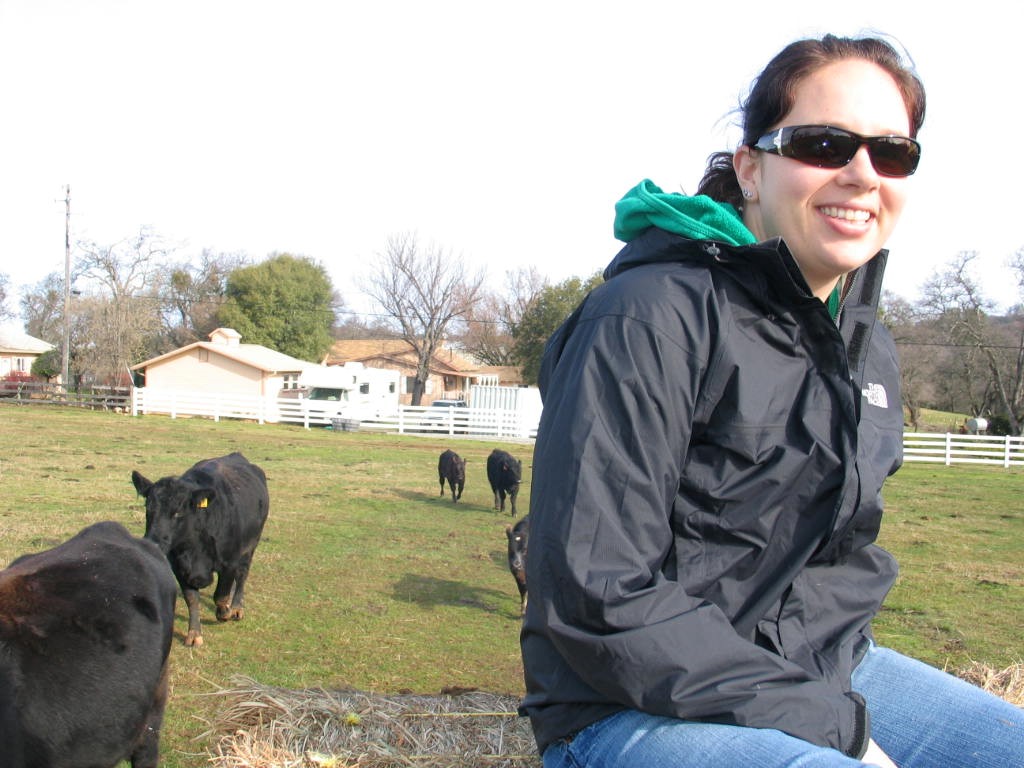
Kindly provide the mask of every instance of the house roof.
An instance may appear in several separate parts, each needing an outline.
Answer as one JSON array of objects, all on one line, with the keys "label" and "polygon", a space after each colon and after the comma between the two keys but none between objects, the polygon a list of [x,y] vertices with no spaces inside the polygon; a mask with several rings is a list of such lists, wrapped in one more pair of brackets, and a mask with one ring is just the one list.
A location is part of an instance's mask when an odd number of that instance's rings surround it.
[{"label": "house roof", "polygon": [[[199,341],[132,366],[130,370],[140,370],[157,363],[186,354],[196,349],[205,349],[267,373],[292,372],[300,372],[315,364],[292,357],[261,345],[251,344]],[[217,331],[210,335],[216,338]],[[221,331],[231,329],[217,329]],[[238,337],[236,332],[234,338]]]},{"label": "house roof", "polygon": [[[348,361],[389,360],[397,365],[407,366],[415,363],[413,347],[406,341],[401,339],[362,339],[358,340],[336,340],[324,360],[325,365],[339,365]],[[432,360],[432,367],[441,372],[469,375],[478,373],[478,367],[449,348],[443,347],[435,351]]]},{"label": "house roof", "polygon": [[497,376],[501,384],[506,385],[520,385],[524,383],[521,367],[515,366],[505,366],[485,365],[479,367],[478,372],[481,374],[489,374]]},{"label": "house roof", "polygon": [[23,353],[40,355],[55,348],[54,345],[34,337],[14,328],[0,328],[0,352],[7,353]]}]

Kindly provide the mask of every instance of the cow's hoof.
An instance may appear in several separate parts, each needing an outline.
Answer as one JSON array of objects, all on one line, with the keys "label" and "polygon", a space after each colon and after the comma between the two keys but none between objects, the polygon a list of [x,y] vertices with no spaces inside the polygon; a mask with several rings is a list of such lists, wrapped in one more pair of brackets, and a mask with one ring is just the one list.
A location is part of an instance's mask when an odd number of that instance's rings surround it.
[{"label": "cow's hoof", "polygon": [[228,602],[223,603],[217,603],[215,611],[217,620],[222,622],[227,621],[231,618],[232,611]]},{"label": "cow's hoof", "polygon": [[229,614],[229,619],[235,621],[239,621],[243,619],[244,615],[244,609],[241,607],[237,607],[232,610]]},{"label": "cow's hoof", "polygon": [[190,630],[185,639],[185,645],[197,647],[203,645],[203,637],[200,632]]}]

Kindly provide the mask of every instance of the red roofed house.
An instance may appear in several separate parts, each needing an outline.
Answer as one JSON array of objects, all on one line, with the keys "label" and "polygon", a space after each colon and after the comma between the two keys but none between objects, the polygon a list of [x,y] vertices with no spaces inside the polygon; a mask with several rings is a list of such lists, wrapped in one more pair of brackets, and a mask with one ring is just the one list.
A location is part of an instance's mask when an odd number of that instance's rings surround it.
[{"label": "red roofed house", "polygon": [[[410,405],[418,358],[410,343],[400,339],[372,339],[368,340],[339,340],[335,342],[322,362],[326,365],[340,365],[351,361],[360,362],[369,367],[398,371],[403,376],[399,402]],[[480,379],[480,370],[476,365],[449,348],[443,348],[436,351],[431,361],[429,378],[421,405],[428,405],[438,399],[468,399],[470,387]]]}]

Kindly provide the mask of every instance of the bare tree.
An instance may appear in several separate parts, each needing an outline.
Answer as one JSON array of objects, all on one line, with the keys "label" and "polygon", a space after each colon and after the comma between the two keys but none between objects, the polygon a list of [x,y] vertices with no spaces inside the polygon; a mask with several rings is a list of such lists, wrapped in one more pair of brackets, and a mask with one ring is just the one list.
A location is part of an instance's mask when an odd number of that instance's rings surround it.
[{"label": "bare tree", "polygon": [[420,405],[425,390],[434,353],[442,343],[451,324],[469,313],[480,295],[484,279],[483,270],[469,275],[462,259],[435,245],[421,248],[414,233],[393,235],[368,276],[361,281],[364,292],[376,301],[397,326],[401,336],[416,352],[417,366],[412,395],[412,405]]},{"label": "bare tree", "polygon": [[[972,404],[976,415],[987,409],[1005,413],[1013,434],[1021,434],[1021,413],[1024,406],[1024,317],[1015,314],[999,320],[992,316],[993,303],[985,297],[969,269],[978,254],[973,251],[963,251],[955,258],[946,270],[938,274],[924,285],[922,305],[946,326],[949,343],[962,348],[959,358],[962,365],[973,366],[976,360],[982,364],[987,375],[980,377],[970,370],[964,378],[984,381],[982,402]],[[1021,281],[1024,281],[1023,259],[1019,257],[1017,266]]]},{"label": "bare tree", "polygon": [[6,273],[0,273],[0,321],[7,319],[11,319],[15,317],[15,313],[7,305],[9,277]]},{"label": "bare tree", "polygon": [[916,432],[919,428],[921,408],[934,397],[934,390],[932,386],[935,348],[931,346],[930,325],[922,321],[912,305],[904,299],[888,291],[884,291],[881,306],[881,320],[892,334],[899,352],[900,361],[901,395],[911,428]]},{"label": "bare tree", "polygon": [[505,272],[504,291],[486,291],[463,319],[460,340],[465,350],[485,364],[503,366],[515,364],[514,337],[517,328],[548,283],[534,266]]},{"label": "bare tree", "polygon": [[189,262],[170,265],[165,268],[163,278],[163,337],[156,352],[165,352],[205,338],[217,327],[217,313],[226,300],[227,280],[232,271],[247,264],[249,260],[243,254],[231,253],[216,254],[208,250],[203,250],[198,265]]},{"label": "bare tree", "polygon": [[86,348],[80,351],[81,373],[96,381],[117,381],[123,379],[129,366],[143,357],[150,348],[150,342],[160,331],[159,277],[162,259],[168,255],[168,250],[161,240],[146,229],[142,229],[136,237],[110,245],[101,245],[91,242],[80,242],[73,279],[80,281],[86,299],[76,301],[79,311],[83,313],[89,339]]}]

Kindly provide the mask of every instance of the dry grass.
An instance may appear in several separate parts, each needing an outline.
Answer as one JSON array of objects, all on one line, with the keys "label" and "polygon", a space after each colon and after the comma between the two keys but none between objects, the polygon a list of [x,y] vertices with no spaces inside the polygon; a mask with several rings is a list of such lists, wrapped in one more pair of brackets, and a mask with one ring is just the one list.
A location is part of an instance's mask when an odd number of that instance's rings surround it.
[{"label": "dry grass", "polygon": [[239,679],[237,688],[217,692],[230,702],[203,737],[211,739],[212,749],[211,764],[224,768],[431,768],[455,766],[492,766],[496,768],[536,768],[540,763],[529,723],[516,715],[517,698],[474,691],[427,696],[410,694],[380,695],[355,691],[285,690],[261,685],[249,679]]},{"label": "dry grass", "polygon": [[980,663],[973,663],[967,667],[957,672],[958,676],[977,686],[998,696],[1015,705],[1024,707],[1024,664],[1016,664],[999,671]]},{"label": "dry grass", "polygon": [[[528,721],[516,716],[517,699],[474,691],[433,696],[411,695],[384,696],[353,691],[304,690],[294,691],[269,687],[241,678],[236,688],[216,693],[230,702],[206,735],[214,745],[211,764],[223,768],[449,768],[453,766],[493,766],[497,768],[535,768],[540,765]],[[960,677],[1018,706],[1024,706],[1024,663],[997,670],[976,662],[957,673]]]}]

